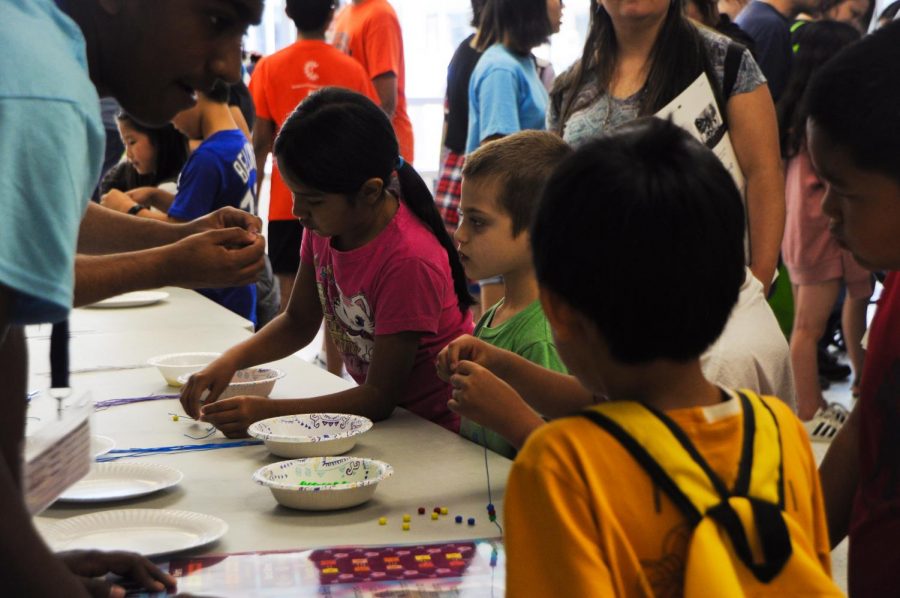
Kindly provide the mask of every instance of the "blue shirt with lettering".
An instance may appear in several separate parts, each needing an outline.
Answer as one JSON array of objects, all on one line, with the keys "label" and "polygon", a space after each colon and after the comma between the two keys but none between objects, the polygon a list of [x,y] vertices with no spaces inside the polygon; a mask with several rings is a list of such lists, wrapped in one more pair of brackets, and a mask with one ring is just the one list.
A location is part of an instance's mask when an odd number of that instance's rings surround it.
[{"label": "blue shirt with lettering", "polygon": [[[176,195],[167,215],[180,220],[192,220],[226,206],[232,206],[255,214],[257,209],[255,160],[252,148],[241,130],[234,129],[217,132],[205,139],[190,157],[179,175]],[[256,323],[256,284],[219,289],[197,289],[200,293],[243,317]]]}]

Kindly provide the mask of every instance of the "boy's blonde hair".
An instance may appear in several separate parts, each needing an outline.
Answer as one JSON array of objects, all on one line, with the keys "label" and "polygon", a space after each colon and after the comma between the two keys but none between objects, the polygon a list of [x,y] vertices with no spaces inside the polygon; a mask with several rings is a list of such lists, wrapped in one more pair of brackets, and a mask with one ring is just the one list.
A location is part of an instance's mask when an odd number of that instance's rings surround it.
[{"label": "boy's blonde hair", "polygon": [[513,237],[530,227],[537,209],[544,186],[557,166],[573,151],[558,135],[543,131],[528,130],[516,133],[485,144],[467,156],[462,173],[463,178],[476,179],[494,178],[499,181],[501,188],[496,199],[498,205],[511,217]]}]

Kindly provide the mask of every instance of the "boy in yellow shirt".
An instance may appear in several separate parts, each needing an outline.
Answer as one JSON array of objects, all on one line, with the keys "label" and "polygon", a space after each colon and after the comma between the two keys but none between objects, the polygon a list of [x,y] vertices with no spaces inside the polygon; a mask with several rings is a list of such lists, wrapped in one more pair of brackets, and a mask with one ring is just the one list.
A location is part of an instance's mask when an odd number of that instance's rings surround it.
[{"label": "boy in yellow shirt", "polygon": [[[680,427],[712,469],[730,489],[735,484],[741,455],[744,415],[735,393],[708,382],[701,372],[699,357],[722,331],[744,279],[743,213],[737,189],[715,156],[674,125],[656,119],[638,120],[617,134],[588,144],[562,163],[548,183],[532,232],[532,249],[543,305],[564,363],[588,390],[613,401],[635,401],[664,413]],[[542,426],[530,436],[511,470],[505,504],[508,596],[681,596],[691,524],[617,439],[584,417],[571,417]],[[830,570],[828,538],[821,489],[808,438],[801,423],[782,402],[768,397],[763,401],[773,414],[780,430],[786,515],[798,523],[809,549],[826,573]]]}]

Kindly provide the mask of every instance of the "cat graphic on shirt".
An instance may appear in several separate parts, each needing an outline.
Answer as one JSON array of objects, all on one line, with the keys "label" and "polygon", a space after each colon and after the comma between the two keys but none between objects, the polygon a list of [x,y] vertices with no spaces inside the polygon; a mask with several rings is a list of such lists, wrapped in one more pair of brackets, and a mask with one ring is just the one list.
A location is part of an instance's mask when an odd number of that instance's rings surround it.
[{"label": "cat graphic on shirt", "polygon": [[333,301],[334,316],[341,322],[344,333],[349,337],[356,349],[356,356],[365,363],[371,362],[375,342],[374,331],[375,326],[373,310],[363,292],[347,298],[336,284],[337,296]]}]

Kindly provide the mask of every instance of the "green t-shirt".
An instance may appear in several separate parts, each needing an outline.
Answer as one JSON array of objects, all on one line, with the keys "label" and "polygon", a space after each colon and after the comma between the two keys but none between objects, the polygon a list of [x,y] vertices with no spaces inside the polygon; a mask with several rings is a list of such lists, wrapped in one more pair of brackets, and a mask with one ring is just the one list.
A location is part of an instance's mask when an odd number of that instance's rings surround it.
[{"label": "green t-shirt", "polygon": [[[554,344],[550,327],[539,301],[535,301],[522,311],[496,327],[490,325],[497,310],[503,304],[502,300],[486,311],[475,328],[474,336],[492,345],[515,353],[545,368],[558,372],[567,373]],[[511,459],[515,457],[517,451],[498,434],[470,420],[462,418],[459,434],[472,441],[486,446],[493,451]]]}]

